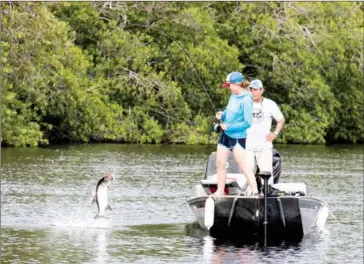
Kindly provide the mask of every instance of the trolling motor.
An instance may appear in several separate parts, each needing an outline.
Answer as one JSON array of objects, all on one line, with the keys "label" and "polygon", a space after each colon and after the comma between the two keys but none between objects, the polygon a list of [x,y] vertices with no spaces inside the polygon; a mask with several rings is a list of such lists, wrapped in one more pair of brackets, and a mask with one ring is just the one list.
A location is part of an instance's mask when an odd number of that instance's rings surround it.
[{"label": "trolling motor", "polygon": [[259,176],[264,182],[264,223],[263,221],[264,229],[264,244],[266,247],[267,241],[267,227],[268,223],[267,212],[267,207],[268,189],[268,181],[271,176],[271,173],[269,172],[259,172]]}]

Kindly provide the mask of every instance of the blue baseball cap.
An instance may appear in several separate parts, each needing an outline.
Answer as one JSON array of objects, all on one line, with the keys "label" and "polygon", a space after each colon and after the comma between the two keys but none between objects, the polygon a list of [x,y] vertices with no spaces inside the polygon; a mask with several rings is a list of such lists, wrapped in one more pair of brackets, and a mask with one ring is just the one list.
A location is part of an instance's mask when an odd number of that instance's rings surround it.
[{"label": "blue baseball cap", "polygon": [[244,76],[239,72],[232,72],[227,75],[225,83],[222,84],[222,88],[227,88],[232,83],[236,84],[241,83],[244,81]]},{"label": "blue baseball cap", "polygon": [[257,79],[252,81],[251,81],[249,85],[249,89],[250,88],[258,89],[263,88],[263,85],[261,81]]}]

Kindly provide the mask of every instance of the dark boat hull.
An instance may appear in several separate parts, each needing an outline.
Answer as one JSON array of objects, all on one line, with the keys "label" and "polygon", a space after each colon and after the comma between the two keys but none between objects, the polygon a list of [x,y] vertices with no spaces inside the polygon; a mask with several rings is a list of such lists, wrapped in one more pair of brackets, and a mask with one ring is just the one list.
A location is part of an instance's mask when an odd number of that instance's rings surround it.
[{"label": "dark boat hull", "polygon": [[[214,237],[220,238],[227,237],[249,238],[254,237],[260,237],[264,236],[264,227],[263,223],[264,217],[264,197],[228,196],[216,198],[215,203],[214,223],[210,230],[210,234]],[[279,197],[268,197],[267,216],[268,214],[268,237],[278,237],[287,239],[299,240],[314,226],[319,210],[324,206],[323,202],[317,199],[309,197],[283,196]],[[204,225],[204,208],[207,197],[191,198],[188,202],[198,222],[202,228],[206,228]]]}]

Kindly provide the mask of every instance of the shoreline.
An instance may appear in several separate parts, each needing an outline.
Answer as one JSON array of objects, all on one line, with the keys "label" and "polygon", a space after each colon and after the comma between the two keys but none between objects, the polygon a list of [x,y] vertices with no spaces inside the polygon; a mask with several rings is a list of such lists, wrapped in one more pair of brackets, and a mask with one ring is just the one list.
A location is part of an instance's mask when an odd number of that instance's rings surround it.
[{"label": "shoreline", "polygon": [[[175,143],[138,143],[122,142],[124,143],[116,142],[98,142],[78,143],[76,142],[72,143],[66,142],[68,143],[59,143],[33,147],[28,146],[24,147],[4,146],[0,146],[2,150],[3,149],[20,149],[24,148],[35,149],[51,149],[61,147],[85,146],[100,145],[117,145],[126,146],[130,145],[137,146],[187,146],[193,147],[200,146],[212,147],[210,146],[216,146],[216,144],[197,144]],[[291,143],[274,143],[274,148],[280,146],[325,146],[329,147],[342,146],[364,146],[364,142],[355,143],[345,142],[337,142],[320,144],[320,143],[315,144],[311,143],[296,143],[289,142]]]}]

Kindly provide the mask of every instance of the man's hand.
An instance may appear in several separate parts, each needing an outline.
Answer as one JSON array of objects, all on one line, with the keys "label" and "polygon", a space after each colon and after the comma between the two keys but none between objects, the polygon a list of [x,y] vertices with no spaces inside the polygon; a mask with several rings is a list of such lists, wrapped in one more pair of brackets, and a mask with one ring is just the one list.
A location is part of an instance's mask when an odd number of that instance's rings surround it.
[{"label": "man's hand", "polygon": [[272,142],[275,138],[276,140],[277,135],[274,133],[273,132],[269,133],[266,137],[266,139],[268,142]]},{"label": "man's hand", "polygon": [[220,125],[221,129],[225,131],[227,129],[227,125],[223,123],[221,124]]},{"label": "man's hand", "polygon": [[216,113],[215,116],[217,120],[221,120],[221,118],[223,113],[224,112],[220,111]]}]

